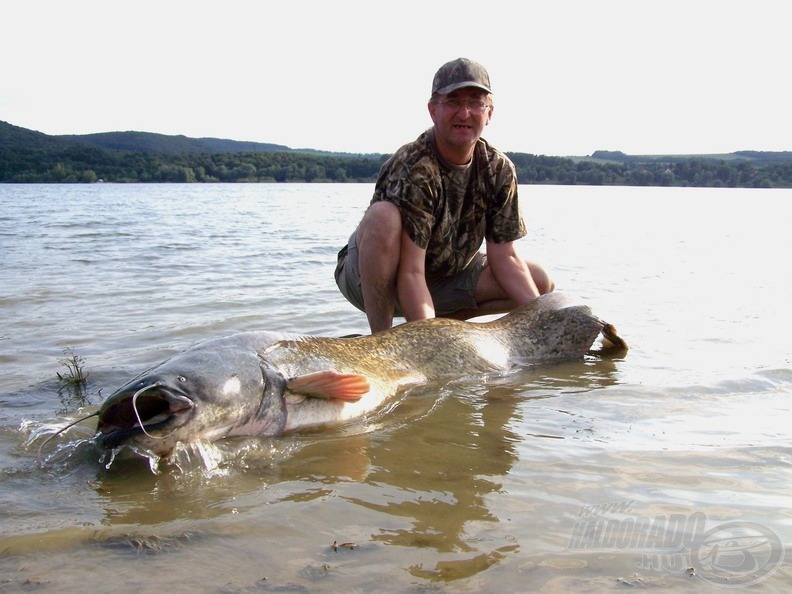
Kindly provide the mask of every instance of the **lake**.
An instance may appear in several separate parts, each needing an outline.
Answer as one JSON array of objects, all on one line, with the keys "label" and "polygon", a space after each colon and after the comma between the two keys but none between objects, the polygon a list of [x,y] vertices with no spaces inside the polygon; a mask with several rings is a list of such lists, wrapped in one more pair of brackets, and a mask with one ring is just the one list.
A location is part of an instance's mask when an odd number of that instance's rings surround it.
[{"label": "lake", "polygon": [[[550,268],[558,287],[616,326],[632,348],[625,355],[536,367],[484,383],[468,377],[441,387],[410,388],[388,412],[345,425],[275,438],[232,439],[185,448],[172,462],[108,456],[94,445],[95,418],[79,424],[45,444],[57,429],[97,409],[101,401],[133,376],[200,341],[246,330],[272,330],[333,336],[368,332],[365,317],[342,298],[332,279],[336,253],[356,224],[373,192],[370,184],[94,185],[0,185],[0,591],[389,592],[609,592],[631,586],[683,592],[749,588],[754,592],[783,592],[792,584],[792,333],[789,212],[792,190],[544,186],[520,186],[521,200],[529,231],[518,250]],[[78,356],[89,378],[79,391],[59,381],[71,356]]]}]

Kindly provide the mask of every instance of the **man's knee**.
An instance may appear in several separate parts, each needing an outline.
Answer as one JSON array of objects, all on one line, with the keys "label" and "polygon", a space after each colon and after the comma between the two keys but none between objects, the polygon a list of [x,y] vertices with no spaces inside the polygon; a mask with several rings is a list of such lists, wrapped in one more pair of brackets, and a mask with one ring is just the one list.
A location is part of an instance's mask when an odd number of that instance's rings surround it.
[{"label": "man's knee", "polygon": [[526,261],[530,272],[536,286],[540,294],[544,294],[553,292],[555,288],[554,282],[547,271],[544,267],[534,262]]},{"label": "man's knee", "polygon": [[380,201],[374,203],[369,206],[358,228],[356,235],[358,247],[362,250],[375,246],[379,249],[398,248],[402,230],[402,220],[400,210],[391,202]]}]

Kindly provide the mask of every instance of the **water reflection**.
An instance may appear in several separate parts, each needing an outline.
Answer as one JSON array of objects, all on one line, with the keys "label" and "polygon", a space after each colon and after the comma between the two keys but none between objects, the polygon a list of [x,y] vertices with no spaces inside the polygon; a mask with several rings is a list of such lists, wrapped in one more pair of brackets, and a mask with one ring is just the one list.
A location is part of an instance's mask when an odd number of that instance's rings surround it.
[{"label": "water reflection", "polygon": [[515,402],[502,399],[493,404],[458,393],[447,393],[430,421],[403,428],[393,434],[387,443],[379,443],[371,449],[372,469],[366,484],[379,485],[385,497],[370,501],[360,498],[350,498],[356,504],[408,519],[411,524],[411,529],[381,530],[371,536],[374,540],[396,545],[430,547],[438,551],[469,551],[477,549],[466,541],[465,526],[470,522],[493,522],[498,521],[486,504],[486,496],[500,489],[499,478],[507,473],[516,459],[515,442],[520,438],[508,428],[516,409]]},{"label": "water reflection", "polygon": [[[317,491],[291,493],[283,499],[293,501],[324,495],[332,488],[336,496],[353,505],[349,516],[370,516],[361,510],[372,511],[382,520],[370,529],[370,541],[387,545],[431,550],[441,553],[463,554],[461,559],[438,562],[434,569],[416,565],[408,570],[417,577],[435,580],[459,579],[484,570],[519,549],[519,543],[504,537],[481,539],[479,532],[501,532],[498,502],[506,478],[518,460],[520,445],[527,440],[565,437],[543,434],[527,434],[516,431],[526,425],[521,408],[528,399],[554,397],[567,392],[593,391],[617,381],[614,363],[606,359],[593,360],[527,370],[483,383],[479,379],[411,389],[398,409],[403,418],[373,433],[312,442],[297,452],[282,469],[282,479],[295,485],[323,483],[322,494]],[[360,481],[354,488],[345,488],[343,482]]]},{"label": "water reflection", "polygon": [[198,442],[179,448],[172,460],[166,462],[141,453],[124,450],[104,468],[90,484],[102,498],[103,525],[133,527],[148,531],[148,527],[190,520],[205,521],[239,513],[252,505],[259,505],[265,503],[256,497],[270,484],[278,481],[277,465],[279,460],[289,456],[289,441],[279,445],[263,438],[259,440],[228,440],[217,444]]}]

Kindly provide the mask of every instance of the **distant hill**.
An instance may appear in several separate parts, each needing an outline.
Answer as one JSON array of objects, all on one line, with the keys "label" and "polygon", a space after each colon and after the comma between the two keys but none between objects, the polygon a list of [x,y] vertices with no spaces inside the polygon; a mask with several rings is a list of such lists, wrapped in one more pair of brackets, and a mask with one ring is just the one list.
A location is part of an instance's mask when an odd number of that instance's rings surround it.
[{"label": "distant hill", "polygon": [[296,152],[315,155],[376,158],[380,154],[336,152],[310,148],[293,148],[280,144],[213,138],[193,138],[182,135],[173,136],[147,132],[131,131],[123,131],[77,135],[50,135],[16,126],[0,120],[0,148],[53,149],[80,146],[127,153],[144,153],[169,155],[186,154],[221,154],[275,152]]},{"label": "distant hill", "polygon": [[146,132],[126,131],[118,132],[97,133],[84,135],[62,135],[53,137],[70,143],[83,145],[110,150],[129,152],[143,152],[161,154],[183,154],[212,153],[216,154],[250,152],[287,152],[292,150],[289,146],[275,144],[241,141],[213,138],[190,138],[182,135],[172,136]]},{"label": "distant hill", "polygon": [[757,165],[784,164],[792,163],[792,151],[756,151],[744,150],[731,153],[715,154],[663,155],[629,155],[619,151],[597,150],[589,157],[570,157],[576,160],[587,160],[605,163],[640,164],[661,163],[675,163],[692,160],[721,161],[727,162],[734,161],[743,161],[752,162]]},{"label": "distant hill", "polygon": [[51,136],[35,131],[12,125],[4,121],[0,121],[0,149],[53,149],[65,146],[55,137]]},{"label": "distant hill", "polygon": [[214,138],[190,138],[182,135],[172,136],[154,133],[133,131],[98,133],[82,135],[50,135],[16,126],[0,120],[0,148],[35,149],[54,149],[78,146],[98,148],[106,150],[137,153],[169,154],[167,155],[207,153],[218,154],[249,152],[288,152],[294,150],[287,146],[275,144],[230,140]]},{"label": "distant hill", "polygon": [[294,149],[283,145],[212,138],[193,138],[135,131],[102,133],[82,135],[48,135],[0,121],[0,183],[89,183],[94,181],[123,182],[352,182],[373,181],[386,157],[380,154],[337,153],[312,149]]}]

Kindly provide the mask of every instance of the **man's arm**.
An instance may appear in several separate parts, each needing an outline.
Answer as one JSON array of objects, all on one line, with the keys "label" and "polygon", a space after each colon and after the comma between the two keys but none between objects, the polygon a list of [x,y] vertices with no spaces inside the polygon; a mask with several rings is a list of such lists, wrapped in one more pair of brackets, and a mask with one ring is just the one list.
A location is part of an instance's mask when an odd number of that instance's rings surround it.
[{"label": "man's arm", "polygon": [[541,295],[526,263],[517,253],[513,242],[497,243],[487,241],[487,259],[495,280],[505,294],[504,296],[510,299],[517,305],[521,305],[531,301]]},{"label": "man's arm", "polygon": [[411,321],[436,317],[432,299],[426,282],[425,269],[426,250],[417,246],[406,231],[402,231],[401,252],[397,277],[397,292],[399,303],[407,321]]}]

